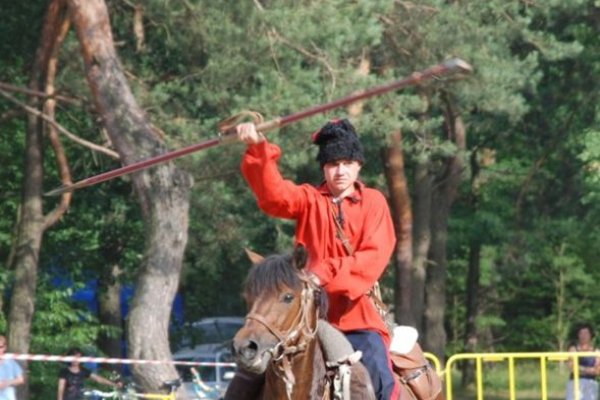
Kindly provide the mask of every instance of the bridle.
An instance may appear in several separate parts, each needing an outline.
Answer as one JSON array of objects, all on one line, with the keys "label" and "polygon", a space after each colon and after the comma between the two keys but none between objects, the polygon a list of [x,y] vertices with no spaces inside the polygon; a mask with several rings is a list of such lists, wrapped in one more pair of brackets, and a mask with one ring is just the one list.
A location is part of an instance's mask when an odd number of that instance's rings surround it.
[{"label": "bridle", "polygon": [[[317,329],[317,324],[319,309],[315,304],[316,295],[320,290],[308,277],[307,273],[300,269],[299,276],[303,286],[302,290],[299,309],[292,322],[289,329],[283,332],[269,324],[262,315],[255,313],[249,313],[246,317],[247,320],[253,320],[261,324],[273,335],[278,339],[277,343],[265,351],[272,354],[272,361],[275,373],[285,381],[287,398],[291,400],[291,396],[295,382],[295,377],[292,371],[292,357],[297,354],[305,351],[310,341],[314,339]],[[313,316],[314,326],[310,326],[311,318]],[[311,307],[314,308],[314,315],[311,314]]]}]

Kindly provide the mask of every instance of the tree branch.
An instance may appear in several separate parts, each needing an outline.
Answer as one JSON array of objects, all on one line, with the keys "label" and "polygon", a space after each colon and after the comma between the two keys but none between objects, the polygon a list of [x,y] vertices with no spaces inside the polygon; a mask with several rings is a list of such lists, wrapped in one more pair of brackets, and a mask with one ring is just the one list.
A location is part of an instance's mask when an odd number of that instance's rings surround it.
[{"label": "tree branch", "polygon": [[0,90],[0,95],[14,103],[33,115],[37,116],[56,128],[60,132],[76,143],[95,151],[102,153],[114,159],[119,160],[120,158],[118,153],[112,150],[103,147],[81,138],[72,133],[49,117],[43,113],[23,103],[3,90]]},{"label": "tree branch", "polygon": [[7,91],[21,93],[33,96],[48,98],[52,98],[71,104],[80,106],[82,102],[80,99],[65,96],[56,94],[50,94],[26,88],[24,88],[3,82],[0,82],[0,89]]},{"label": "tree branch", "polygon": [[[57,71],[58,55],[61,46],[67,34],[70,27],[70,19],[65,18],[59,28],[55,38],[51,54],[47,61],[45,85],[45,93],[51,96],[55,93],[54,83]],[[62,144],[59,137],[56,125],[48,124],[46,127],[51,144],[55,154],[57,165],[61,179],[61,184],[66,185],[72,183],[70,170],[67,158]],[[44,229],[48,228],[57,222],[64,214],[68,210],[72,197],[72,192],[66,192],[62,194],[59,204],[51,211],[44,216]],[[55,117],[56,101],[53,97],[49,97],[43,105],[45,114],[55,122]]]},{"label": "tree branch", "polygon": [[332,93],[335,88],[336,84],[335,70],[326,59],[325,57],[312,53],[306,49],[292,42],[288,39],[283,36],[273,27],[270,31],[274,38],[275,38],[285,45],[295,50],[305,56],[312,59],[317,61],[323,65],[329,73],[332,80],[331,89]]}]

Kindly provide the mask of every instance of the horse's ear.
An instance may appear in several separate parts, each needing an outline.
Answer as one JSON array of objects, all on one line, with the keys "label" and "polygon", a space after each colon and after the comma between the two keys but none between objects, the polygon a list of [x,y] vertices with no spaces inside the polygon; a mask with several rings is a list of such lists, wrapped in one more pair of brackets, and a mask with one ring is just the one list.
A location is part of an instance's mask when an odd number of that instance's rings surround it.
[{"label": "horse's ear", "polygon": [[302,245],[297,245],[294,250],[293,259],[294,266],[298,269],[301,270],[305,267],[308,259],[308,254],[304,246]]},{"label": "horse's ear", "polygon": [[245,248],[245,250],[246,254],[254,266],[258,264],[264,260],[264,257],[261,255],[247,248]]}]

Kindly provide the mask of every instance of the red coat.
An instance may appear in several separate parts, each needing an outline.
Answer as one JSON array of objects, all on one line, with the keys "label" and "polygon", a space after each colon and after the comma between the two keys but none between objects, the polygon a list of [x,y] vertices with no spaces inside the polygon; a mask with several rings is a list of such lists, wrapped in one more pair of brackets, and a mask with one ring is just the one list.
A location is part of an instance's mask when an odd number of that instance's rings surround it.
[{"label": "red coat", "polygon": [[357,190],[341,202],[345,222],[344,231],[354,249],[354,254],[349,256],[338,237],[334,220],[338,207],[332,208],[332,197],[325,183],[318,187],[307,184],[298,185],[282,177],[276,164],[282,152],[278,146],[265,141],[258,144],[249,145],[242,161],[242,173],[256,196],[259,207],[268,215],[296,220],[295,240],[306,247],[309,255],[308,269],[318,276],[329,297],[329,322],[342,331],[365,329],[379,331],[389,347],[390,340],[388,331],[372,302],[365,294],[381,276],[387,265],[395,245],[395,231],[386,200],[381,192],[366,187],[361,183],[357,183]]}]

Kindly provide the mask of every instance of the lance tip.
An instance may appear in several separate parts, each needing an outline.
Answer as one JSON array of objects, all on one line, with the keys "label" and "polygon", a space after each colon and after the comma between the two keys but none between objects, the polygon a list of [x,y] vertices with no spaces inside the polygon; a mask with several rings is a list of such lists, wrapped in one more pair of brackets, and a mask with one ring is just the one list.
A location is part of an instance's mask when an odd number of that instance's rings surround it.
[{"label": "lance tip", "polygon": [[447,67],[453,69],[457,69],[463,72],[470,73],[473,71],[473,67],[470,64],[463,60],[459,58],[455,58],[448,60],[445,64]]}]

